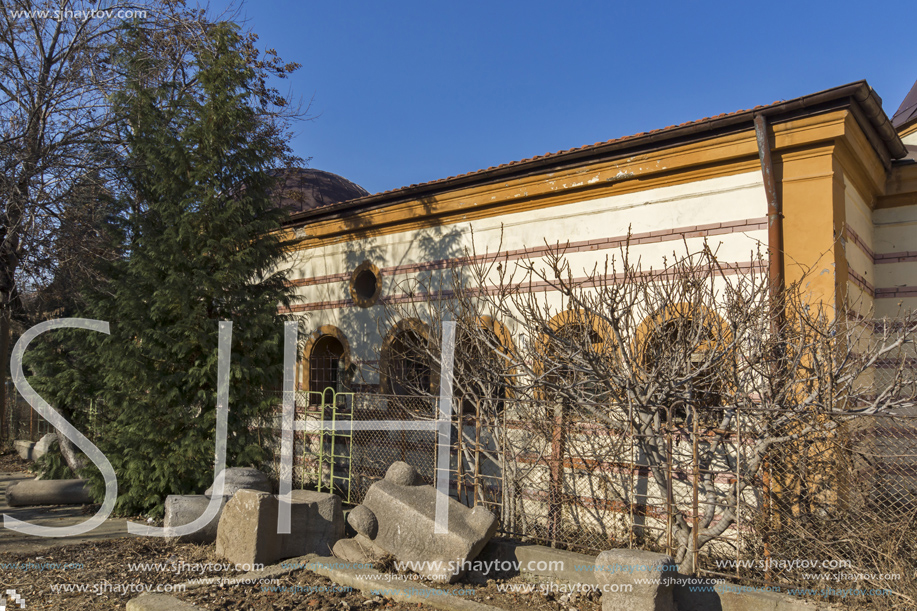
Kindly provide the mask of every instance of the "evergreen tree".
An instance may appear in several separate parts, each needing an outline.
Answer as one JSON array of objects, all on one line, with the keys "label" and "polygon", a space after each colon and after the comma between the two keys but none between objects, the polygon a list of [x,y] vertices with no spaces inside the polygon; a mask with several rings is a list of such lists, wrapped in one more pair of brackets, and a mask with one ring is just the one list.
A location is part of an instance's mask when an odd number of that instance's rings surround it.
[{"label": "evergreen tree", "polygon": [[[123,176],[131,197],[124,258],[110,266],[107,281],[86,294],[86,316],[110,322],[111,336],[76,330],[68,335],[72,349],[96,359],[99,393],[106,421],[104,433],[95,441],[114,466],[119,482],[117,512],[161,514],[165,495],[200,492],[212,482],[215,440],[218,322],[233,321],[227,465],[259,465],[265,457],[252,424],[270,405],[262,390],[276,386],[282,378],[283,317],[277,309],[290,304],[291,290],[282,271],[285,249],[279,233],[283,212],[272,204],[270,171],[285,150],[275,131],[260,118],[258,104],[258,73],[246,62],[244,42],[233,24],[221,23],[210,29],[205,44],[195,51],[196,82],[193,88],[167,83],[148,88],[143,79],[151,70],[149,57],[126,55],[121,64],[128,74],[128,84],[115,101],[125,121],[128,150]],[[98,499],[104,495],[104,483],[95,469],[85,469]]]}]

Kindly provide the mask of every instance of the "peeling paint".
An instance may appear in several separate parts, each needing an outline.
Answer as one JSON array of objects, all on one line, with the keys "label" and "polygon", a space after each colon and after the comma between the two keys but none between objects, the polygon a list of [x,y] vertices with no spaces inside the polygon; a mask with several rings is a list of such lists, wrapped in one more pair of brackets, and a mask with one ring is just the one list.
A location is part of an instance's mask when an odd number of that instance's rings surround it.
[{"label": "peeling paint", "polygon": [[621,170],[615,176],[607,178],[606,181],[616,181],[628,179],[633,177],[635,173]]},{"label": "peeling paint", "polygon": [[586,183],[589,184],[593,184],[600,181],[600,177],[601,176],[597,175],[591,179]]}]

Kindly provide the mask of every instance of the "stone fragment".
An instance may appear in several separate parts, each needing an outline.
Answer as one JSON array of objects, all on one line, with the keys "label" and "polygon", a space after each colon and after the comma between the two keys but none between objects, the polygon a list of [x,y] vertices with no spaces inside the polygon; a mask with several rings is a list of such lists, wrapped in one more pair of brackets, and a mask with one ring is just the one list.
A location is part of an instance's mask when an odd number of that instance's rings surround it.
[{"label": "stone fragment", "polygon": [[234,563],[252,564],[257,563],[269,564],[282,559],[313,554],[328,555],[337,541],[344,535],[344,521],[340,498],[332,494],[300,490],[292,491],[290,533],[278,533],[278,516],[279,500],[278,496],[252,490],[242,489],[232,496],[223,509],[217,529],[216,544],[216,553]]},{"label": "stone fragment", "polygon": [[417,486],[422,485],[423,481],[419,474],[413,466],[407,463],[398,461],[392,464],[388,469],[385,475],[385,480],[394,484],[404,486]]},{"label": "stone fragment", "polygon": [[378,523],[376,517],[373,512],[363,505],[359,505],[348,513],[347,522],[359,533],[370,539],[374,539],[378,531]]},{"label": "stone fragment", "polygon": [[357,565],[369,565],[381,561],[389,555],[386,551],[376,545],[369,539],[363,535],[358,535],[351,539],[341,539],[333,546],[333,556]]},{"label": "stone fragment", "polygon": [[58,505],[80,505],[92,503],[92,499],[89,494],[86,480],[79,479],[68,479],[66,480],[24,480],[10,484],[6,490],[6,501],[9,506]]},{"label": "stone fragment", "polygon": [[126,611],[187,611],[200,610],[201,607],[188,603],[168,594],[154,593],[145,593],[127,602]]},{"label": "stone fragment", "polygon": [[[271,484],[266,475],[257,469],[244,467],[234,467],[232,468],[224,469],[225,476],[223,494],[225,496],[232,496],[239,490],[244,489],[253,490],[270,493],[272,490]],[[213,487],[212,485],[203,493],[208,496],[213,496]]]},{"label": "stone fragment", "polygon": [[384,479],[373,484],[367,492],[363,505],[373,513],[378,525],[378,532],[372,543],[402,561],[416,561],[423,564],[420,574],[436,581],[454,582],[463,575],[470,560],[474,559],[496,531],[497,523],[495,516],[482,507],[470,509],[453,499],[447,499],[448,509],[447,533],[434,535],[437,492],[433,487],[424,485],[404,485],[393,482],[419,481],[413,468],[406,464],[396,462],[389,469]]},{"label": "stone fragment", "polygon": [[597,557],[594,574],[599,585],[604,586],[602,596],[602,611],[674,611],[673,592],[673,581],[677,574],[677,568],[671,556],[641,550],[617,549],[603,552]]},{"label": "stone fragment", "polygon": [[225,505],[218,525],[216,541],[216,553],[233,563],[250,565],[260,563],[267,565],[280,560],[280,538],[277,533],[277,522],[278,502],[275,496],[265,492],[243,489],[237,492]]},{"label": "stone fragment", "polygon": [[291,533],[280,535],[280,548],[281,558],[296,557],[314,553],[324,556],[329,555],[335,543],[344,536],[344,518],[340,499],[337,495],[304,490],[294,490],[291,494]]},{"label": "stone fragment", "polygon": [[58,437],[56,433],[48,433],[43,436],[35,445],[32,451],[32,460],[38,460],[50,450],[52,444],[58,442]]},{"label": "stone fragment", "polygon": [[28,440],[15,440],[13,444],[19,456],[23,460],[30,460],[33,458],[33,454],[35,443]]},{"label": "stone fragment", "polygon": [[[168,495],[164,505],[165,510],[164,525],[166,529],[185,525],[191,523],[204,513],[210,501],[210,497],[203,495]],[[193,533],[176,537],[170,537],[182,542],[212,543],[216,540],[219,521],[223,510],[230,497],[224,496],[221,500],[218,512],[211,521],[199,530]]]}]

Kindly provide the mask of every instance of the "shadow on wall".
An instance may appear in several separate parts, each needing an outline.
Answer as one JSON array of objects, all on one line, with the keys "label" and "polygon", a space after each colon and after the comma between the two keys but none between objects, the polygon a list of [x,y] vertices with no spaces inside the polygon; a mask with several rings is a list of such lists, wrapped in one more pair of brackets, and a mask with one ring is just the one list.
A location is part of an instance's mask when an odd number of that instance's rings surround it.
[{"label": "shadow on wall", "polygon": [[343,257],[343,269],[349,271],[355,270],[367,261],[379,269],[380,298],[368,307],[360,307],[347,295],[348,305],[341,309],[337,325],[349,341],[353,356],[350,378],[348,382],[349,389],[368,392],[379,391],[380,350],[383,340],[397,321],[387,320],[383,303],[396,302],[411,298],[411,286],[451,286],[450,274],[453,261],[464,256],[463,232],[458,226],[444,225],[437,219],[426,218],[435,200],[422,198],[423,214],[402,233],[375,235],[365,218],[353,217],[347,221],[348,227],[357,237],[347,244]]},{"label": "shadow on wall", "polygon": [[[349,369],[341,379],[340,390],[368,393],[391,392],[390,388],[380,388],[381,349],[384,339],[399,321],[386,315],[386,302],[411,300],[411,286],[450,283],[453,261],[464,255],[463,233],[460,228],[441,224],[435,220],[419,219],[403,232],[381,235],[375,234],[361,217],[348,220],[348,226],[356,237],[345,244],[340,269],[354,274],[348,281],[350,288],[344,299],[348,302],[336,312],[317,311],[308,325],[317,330],[327,321],[332,321],[346,340],[350,350]],[[431,458],[435,447],[435,434],[429,431],[364,431],[344,441],[349,460],[353,491],[358,499],[373,481],[380,478],[393,460],[407,461],[419,469],[432,484]],[[355,419],[398,419],[406,416],[400,402],[376,395],[362,397],[355,407]],[[375,273],[375,286],[371,276],[361,288],[355,285],[361,271]],[[423,404],[418,410],[433,414],[435,403],[429,400],[420,400]],[[425,211],[429,212],[433,201],[423,201]],[[346,469],[343,459],[338,467]]]}]

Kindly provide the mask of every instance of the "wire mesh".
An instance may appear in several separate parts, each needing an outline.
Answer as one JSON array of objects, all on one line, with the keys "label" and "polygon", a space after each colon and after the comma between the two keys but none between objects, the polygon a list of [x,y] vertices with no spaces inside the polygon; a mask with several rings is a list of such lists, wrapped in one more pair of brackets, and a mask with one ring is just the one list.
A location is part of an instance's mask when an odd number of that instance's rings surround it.
[{"label": "wire mesh", "polygon": [[[479,402],[453,417],[450,437],[449,494],[468,506],[484,505],[498,517],[502,535],[562,548],[593,553],[615,547],[633,547],[670,553],[696,573],[731,577],[750,582],[822,588],[853,579],[858,587],[887,588],[891,594],[876,601],[915,596],[917,489],[917,417],[902,414],[875,416],[736,410],[731,418],[690,419],[664,412],[655,439],[638,433],[627,410],[605,406],[571,406],[500,399],[499,405]],[[352,480],[351,501],[359,504],[371,484],[396,460],[413,464],[428,485],[435,482],[436,436],[434,431],[359,431],[354,434],[349,473]],[[353,420],[432,420],[436,406],[433,398],[355,394]],[[604,419],[591,417],[600,408],[616,416]]]},{"label": "wire mesh", "polygon": [[[452,497],[469,506],[483,505],[498,517],[501,535],[561,548],[593,553],[622,546],[671,553],[697,573],[814,590],[864,588],[889,592],[886,596],[868,598],[873,607],[915,604],[917,590],[917,413],[867,415],[736,409],[728,420],[721,417],[729,409],[717,408],[717,418],[689,418],[660,409],[655,435],[638,432],[638,416],[621,407],[498,399],[467,402],[461,411],[454,409],[450,432],[449,490]],[[436,484],[436,430],[398,430],[394,430],[294,431],[294,486],[331,489],[353,504],[361,502],[372,483],[382,478],[393,461],[413,464],[426,484]],[[360,421],[433,422],[438,404],[433,397],[301,391],[295,395],[295,419],[310,421]],[[20,439],[25,438],[30,420],[33,440],[49,427],[22,402],[8,412]],[[281,393],[276,393],[276,409],[260,424],[263,443],[279,461]],[[92,418],[105,416],[95,405]]]}]

